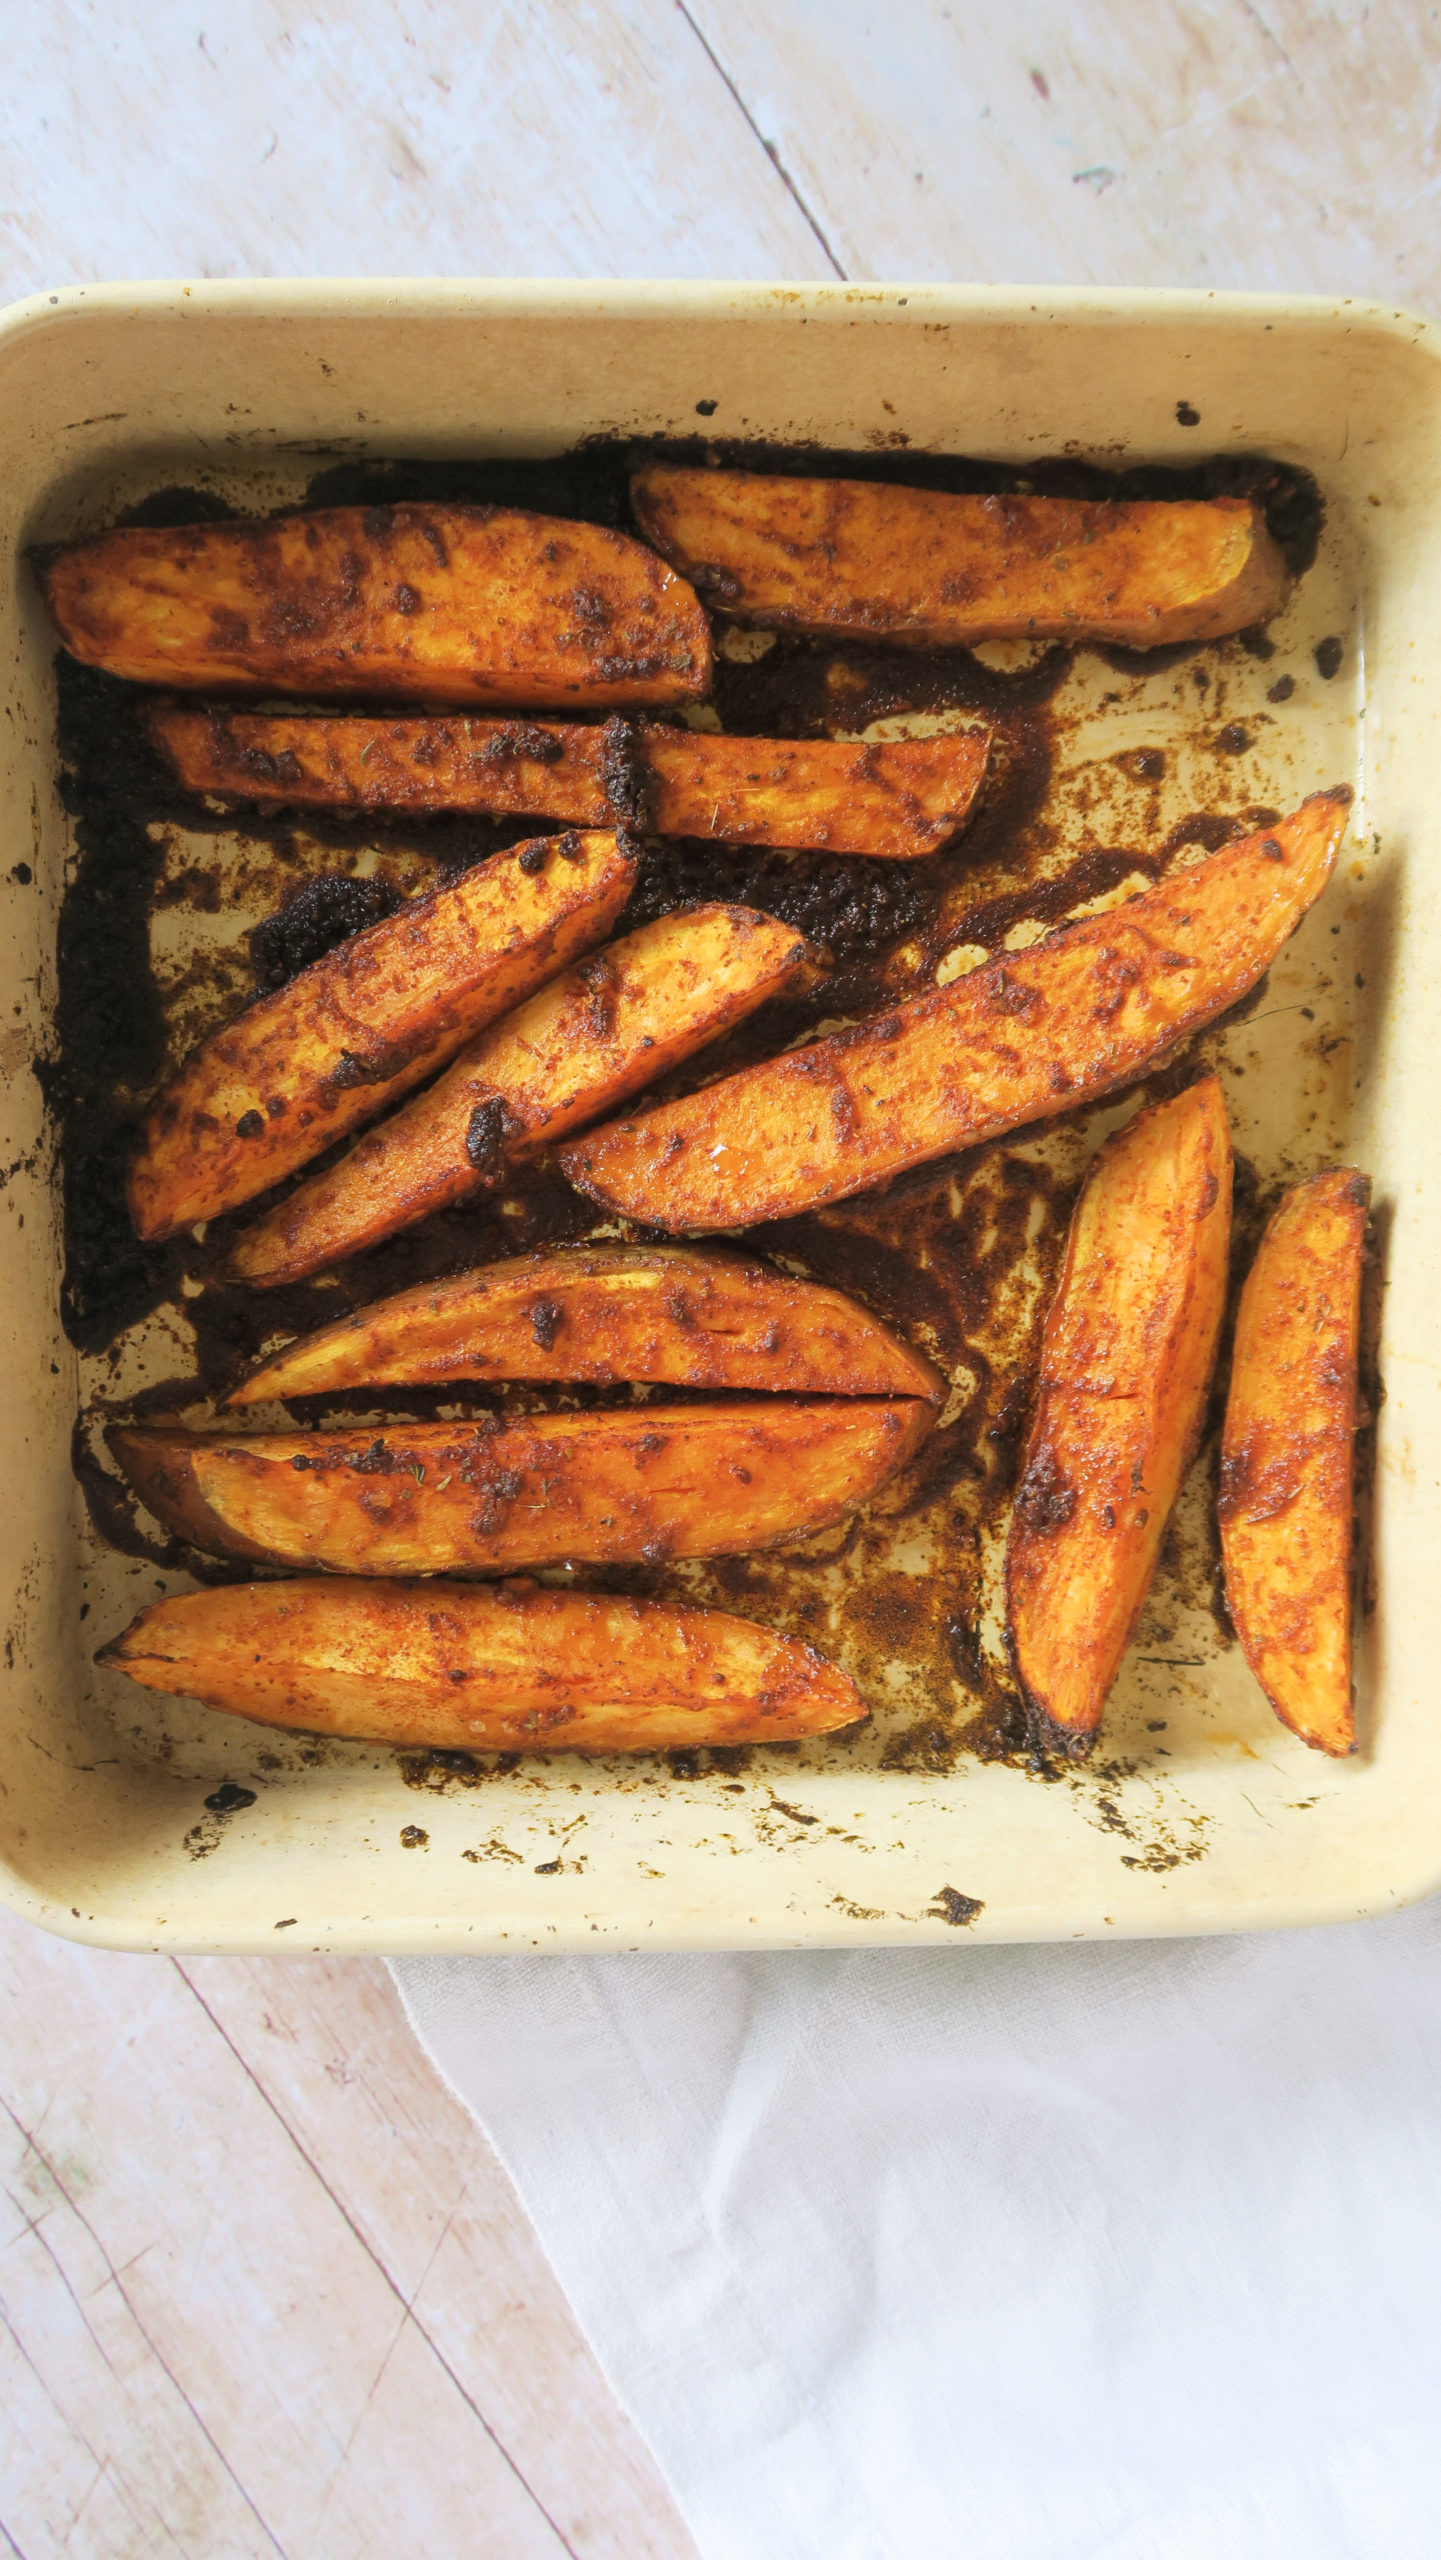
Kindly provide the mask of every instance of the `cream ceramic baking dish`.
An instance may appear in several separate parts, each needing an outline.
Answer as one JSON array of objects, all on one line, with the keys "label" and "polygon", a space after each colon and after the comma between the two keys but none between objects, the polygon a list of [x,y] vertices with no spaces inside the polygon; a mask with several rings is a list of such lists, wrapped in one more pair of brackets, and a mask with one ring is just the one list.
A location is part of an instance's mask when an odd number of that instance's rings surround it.
[{"label": "cream ceramic baking dish", "polygon": [[[0,320],[0,526],[7,703],[0,743],[6,979],[0,1028],[5,1492],[0,1530],[5,1622],[0,1731],[0,1853],[7,1901],[44,1926],[118,1948],[371,1950],[864,1945],[1171,1933],[1333,1920],[1395,1907],[1441,1882],[1441,1187],[1434,1137],[1441,918],[1434,850],[1441,755],[1433,645],[1441,571],[1441,341],[1424,321],[1382,308],[1245,298],[911,288],[511,285],[215,285],[77,290],[20,304]],[[1113,463],[1261,452],[1314,473],[1327,507],[1321,551],[1260,658],[1225,643],[1205,728],[1181,664],[1117,670],[1082,652],[1071,675],[1051,812],[1059,854],[1135,836],[1134,748],[1159,740],[1168,776],[1140,812],[1158,832],[1211,795],[1281,807],[1338,779],[1358,792],[1343,874],[1271,975],[1263,1004],[1213,1038],[1241,1151],[1266,1183],[1341,1157],[1375,1178],[1379,1379],[1355,1760],[1333,1765],[1279,1727],[1185,1570],[1204,1487],[1194,1490],[1110,1712],[1098,1767],[1061,1776],[952,1751],[886,1750],[956,1704],[925,1692],[902,1636],[875,1672],[872,1742],[807,1746],[728,1769],[552,1761],[502,1769],[399,1766],[386,1751],[298,1742],[142,1693],[92,1667],[93,1648],[165,1584],[147,1563],[96,1542],[70,1466],[76,1404],[96,1387],[60,1329],[60,1222],[37,1061],[51,1042],[56,918],[73,850],[57,790],[52,637],[23,557],[26,544],[88,529],[167,482],[274,505],[337,457],[556,453],[595,433],[695,433],[698,408],[725,435],[992,457],[1014,466],[1067,452]],[[896,1537],[886,1563],[899,1591],[947,1572],[945,1546]],[[151,1330],[118,1346],[108,1376],[134,1385],[168,1356]],[[1073,1174],[1115,1114],[1048,1144]]]}]

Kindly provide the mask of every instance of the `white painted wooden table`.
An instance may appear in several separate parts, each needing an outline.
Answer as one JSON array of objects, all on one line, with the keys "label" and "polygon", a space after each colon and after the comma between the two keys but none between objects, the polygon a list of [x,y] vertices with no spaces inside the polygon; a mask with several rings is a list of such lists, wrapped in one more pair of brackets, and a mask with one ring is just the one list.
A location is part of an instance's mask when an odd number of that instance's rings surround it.
[{"label": "white painted wooden table", "polygon": [[[1410,0],[1160,0],[1144,11],[1123,0],[884,0],[471,0],[9,0],[0,106],[0,281],[5,297],[92,278],[265,274],[563,274],[1020,280],[1317,290],[1441,309],[1441,12]],[[423,2551],[430,2560],[682,2560],[693,2549],[644,2450],[610,2396],[486,2142],[413,2045],[383,1967],[309,1959],[185,1961],[97,1956],[0,1921],[0,2543],[23,2558],[351,2560]]]}]

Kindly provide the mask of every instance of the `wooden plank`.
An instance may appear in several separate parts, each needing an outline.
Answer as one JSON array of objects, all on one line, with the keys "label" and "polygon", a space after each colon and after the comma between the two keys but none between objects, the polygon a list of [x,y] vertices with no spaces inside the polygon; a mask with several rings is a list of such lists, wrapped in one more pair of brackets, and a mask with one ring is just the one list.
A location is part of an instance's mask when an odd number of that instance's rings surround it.
[{"label": "wooden plank", "polygon": [[274,2555],[273,2542],[136,2318],[120,2271],[112,2267],[84,2212],[88,2173],[83,2162],[58,2155],[52,2166],[7,2103],[0,2105],[0,2398],[8,2450],[0,2477],[0,2513],[28,2556],[51,2535],[56,2549],[76,2549],[81,2531],[107,2553],[205,2547],[211,2533],[242,2560]]},{"label": "wooden plank", "polygon": [[684,8],[839,265],[851,278],[1183,285],[1371,295],[1428,308],[1441,304],[1441,238],[1414,214],[1441,180],[1441,31],[1428,11],[1388,12],[1383,43],[1365,11],[1321,11],[1300,0],[1217,0],[1201,11],[1172,0],[1140,12],[1070,8],[1049,0],[1009,13],[901,0],[886,8],[883,41],[870,0],[797,0],[780,12],[766,0],[684,0]]},{"label": "wooden plank", "polygon": [[[3,2414],[3,2459],[0,2463],[0,2552],[22,2555],[27,2560],[120,2560],[144,2560],[167,2543],[157,2541],[131,2502],[129,2480],[123,2490],[117,2483],[115,2469],[129,2470],[148,2439],[122,2422],[104,2451],[82,2431],[98,2415],[93,2398],[83,2411],[75,2407],[82,2393],[66,2389],[72,2415],[62,2408],[6,2318],[0,2314],[0,2410]],[[230,2547],[248,2560],[250,2546],[238,2537]]]},{"label": "wooden plank", "polygon": [[616,2405],[495,2154],[468,2112],[445,2089],[416,2043],[384,1967],[351,1959],[187,1959],[180,1969],[294,2139],[320,2169],[338,2205],[409,2303],[413,2318],[488,2420],[573,2550],[585,2560],[688,2560],[694,2547],[640,2438]]},{"label": "wooden plank", "polygon": [[115,0],[100,28],[80,33],[67,8],[41,3],[8,31],[3,195],[22,211],[0,227],[8,295],[103,278],[167,275],[825,275],[829,271],[811,231],[671,0],[478,11],[461,0],[354,0],[343,10],[218,9],[198,17],[175,0]]},{"label": "wooden plank", "polygon": [[[7,1920],[0,1929],[1,2092],[12,2124],[10,2245],[0,2257],[0,2308],[34,2379],[29,2400],[47,2392],[64,2427],[65,2470],[37,2514],[10,2520],[21,2490],[0,2470],[0,2513],[22,2551],[99,2492],[83,2476],[86,2450],[122,2500],[136,2548],[199,2555],[281,2551],[299,2560],[388,2560],[397,2548],[499,2560],[553,2560],[574,2547],[558,2532],[379,2264],[172,1963],[83,1952]],[[64,2287],[95,2348],[79,2355],[60,2292]],[[53,2251],[48,2283],[36,2252]]]}]

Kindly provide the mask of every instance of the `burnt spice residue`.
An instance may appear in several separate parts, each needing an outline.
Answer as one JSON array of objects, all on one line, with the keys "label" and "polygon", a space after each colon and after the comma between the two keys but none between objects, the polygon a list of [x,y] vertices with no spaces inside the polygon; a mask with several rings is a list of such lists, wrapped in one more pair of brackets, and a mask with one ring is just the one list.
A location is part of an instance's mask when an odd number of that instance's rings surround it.
[{"label": "burnt spice residue", "polygon": [[248,938],[256,996],[277,991],[305,968],[358,932],[392,914],[402,901],[394,884],[378,876],[361,878],[341,873],[321,873],[306,881],[276,912],[252,928]]},{"label": "burnt spice residue", "polygon": [[139,1245],[124,1200],[124,1173],[138,1111],[167,1065],[166,1025],[151,964],[149,935],[162,857],[147,821],[172,798],[169,782],[135,717],[135,690],[61,655],[57,663],[62,794],[74,821],[76,857],[58,928],[55,1049],[38,1071],[60,1131],[66,1264],[61,1313],[69,1338],[83,1350],[97,1351],[170,1294],[179,1277],[176,1251]]}]

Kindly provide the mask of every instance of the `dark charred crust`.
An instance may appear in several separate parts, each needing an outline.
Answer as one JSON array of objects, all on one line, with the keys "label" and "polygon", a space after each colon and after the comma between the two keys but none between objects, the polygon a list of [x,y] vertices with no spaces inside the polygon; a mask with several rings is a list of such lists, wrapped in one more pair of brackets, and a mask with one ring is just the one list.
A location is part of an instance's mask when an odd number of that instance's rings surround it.
[{"label": "dark charred crust", "polygon": [[467,1158],[474,1172],[487,1182],[497,1177],[503,1161],[507,1114],[503,1100],[497,1095],[473,1108],[467,1126],[465,1146]]},{"label": "dark charred crust", "polygon": [[653,812],[654,780],[644,749],[644,731],[635,720],[618,715],[607,720],[602,731],[601,780],[615,828],[643,837],[650,827]]},{"label": "dark charred crust", "polygon": [[620,984],[616,966],[607,951],[601,950],[579,964],[576,975],[579,983],[586,991],[586,1028],[597,1041],[608,1041],[614,1031]]},{"label": "dark charred crust", "polygon": [[406,1063],[404,1056],[394,1051],[383,1051],[369,1057],[364,1057],[344,1048],[326,1080],[331,1090],[342,1091],[388,1082]]},{"label": "dark charred crust", "polygon": [[553,731],[533,723],[517,721],[507,723],[492,732],[473,760],[485,766],[520,761],[549,765],[562,761],[565,753],[564,741]]},{"label": "dark charred crust", "polygon": [[321,873],[310,879],[272,915],[250,929],[249,949],[257,996],[276,992],[307,967],[360,932],[392,915],[401,903],[399,891],[381,877],[357,878],[338,873]]},{"label": "dark charred crust", "polygon": [[1027,1019],[1041,1009],[1043,1000],[1037,990],[1015,980],[1005,968],[996,966],[989,980],[988,991],[993,1009],[1004,1016]]},{"label": "dark charred crust", "polygon": [[364,1451],[346,1455],[344,1462],[351,1472],[365,1474],[393,1474],[403,1462],[384,1440],[377,1438]]},{"label": "dark charred crust", "polygon": [[1022,1528],[1031,1535],[1044,1536],[1066,1525],[1074,1515],[1078,1498],[1076,1489],[1062,1473],[1053,1450],[1044,1444],[1028,1462],[1015,1496],[1015,1516]]},{"label": "dark charred crust", "polygon": [[542,1297],[536,1300],[530,1311],[532,1337],[540,1349],[549,1352],[553,1347],[563,1323],[563,1309],[553,1300]]},{"label": "dark charred crust", "polygon": [[1097,1737],[1097,1730],[1079,1731],[1059,1725],[1034,1698],[1026,1694],[1026,1750],[1042,1764],[1041,1775],[1046,1761],[1082,1762],[1091,1756]]}]

